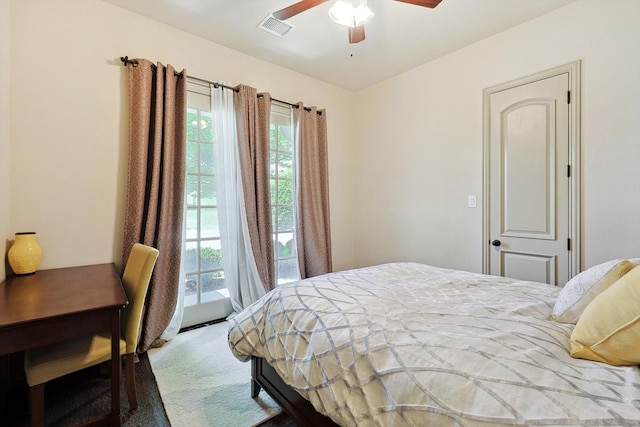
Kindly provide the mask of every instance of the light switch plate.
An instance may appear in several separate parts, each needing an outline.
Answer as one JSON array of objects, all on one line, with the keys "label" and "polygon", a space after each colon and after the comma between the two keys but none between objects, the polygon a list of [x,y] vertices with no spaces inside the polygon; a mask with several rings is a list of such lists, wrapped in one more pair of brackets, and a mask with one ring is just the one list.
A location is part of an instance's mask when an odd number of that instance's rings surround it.
[{"label": "light switch plate", "polygon": [[477,203],[476,196],[474,195],[469,195],[468,198],[468,207],[472,208],[476,208],[477,207]]}]

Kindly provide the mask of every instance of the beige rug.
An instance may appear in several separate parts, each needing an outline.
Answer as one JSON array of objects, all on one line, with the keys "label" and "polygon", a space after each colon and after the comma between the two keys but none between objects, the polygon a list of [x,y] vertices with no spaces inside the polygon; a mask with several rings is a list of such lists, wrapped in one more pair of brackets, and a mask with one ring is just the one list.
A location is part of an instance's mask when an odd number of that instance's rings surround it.
[{"label": "beige rug", "polygon": [[238,361],[232,354],[227,343],[227,321],[181,333],[177,337],[160,348],[148,350],[148,355],[168,417],[173,427],[247,427],[255,425],[280,413],[280,407],[262,390],[255,400],[250,395],[251,364]]}]

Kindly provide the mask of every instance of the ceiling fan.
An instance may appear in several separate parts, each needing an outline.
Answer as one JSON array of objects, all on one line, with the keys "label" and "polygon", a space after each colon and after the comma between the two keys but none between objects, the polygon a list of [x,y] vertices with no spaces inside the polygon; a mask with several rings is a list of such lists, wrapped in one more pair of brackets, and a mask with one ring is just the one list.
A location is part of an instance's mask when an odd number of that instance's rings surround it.
[{"label": "ceiling fan", "polygon": [[[337,23],[348,27],[349,43],[359,43],[365,39],[364,24],[373,17],[373,13],[367,6],[367,0],[336,0],[336,2],[329,11],[330,18]],[[283,21],[329,0],[302,0],[271,14],[278,20]],[[435,8],[442,0],[394,0],[414,5],[431,8]]]}]

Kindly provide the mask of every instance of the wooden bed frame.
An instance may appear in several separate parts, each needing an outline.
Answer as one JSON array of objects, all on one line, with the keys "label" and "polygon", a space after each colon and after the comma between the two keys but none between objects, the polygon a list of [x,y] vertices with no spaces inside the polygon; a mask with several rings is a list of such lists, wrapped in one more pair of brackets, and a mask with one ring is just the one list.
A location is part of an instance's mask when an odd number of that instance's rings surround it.
[{"label": "wooden bed frame", "polygon": [[261,389],[264,389],[299,426],[335,427],[339,426],[330,419],[316,411],[309,401],[304,398],[282,380],[273,368],[268,364],[264,358],[251,357],[252,371],[251,394],[252,398],[257,397]]}]

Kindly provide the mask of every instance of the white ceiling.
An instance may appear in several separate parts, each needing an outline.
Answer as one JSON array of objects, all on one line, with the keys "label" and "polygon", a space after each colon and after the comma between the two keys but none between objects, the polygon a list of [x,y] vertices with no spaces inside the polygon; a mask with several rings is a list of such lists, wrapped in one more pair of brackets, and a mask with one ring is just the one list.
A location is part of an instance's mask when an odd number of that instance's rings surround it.
[{"label": "white ceiling", "polygon": [[260,59],[265,60],[353,91],[359,90],[531,19],[563,6],[576,0],[443,0],[434,10],[391,0],[369,0],[368,5],[375,15],[365,26],[367,39],[351,46],[348,42],[347,29],[331,21],[327,12],[334,1],[329,1],[290,18],[287,22],[296,27],[282,39],[256,27],[269,14],[292,4],[298,0],[103,0],[108,2]]}]

